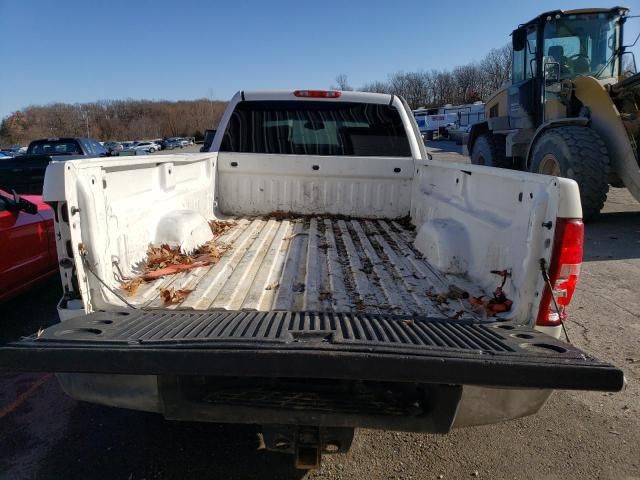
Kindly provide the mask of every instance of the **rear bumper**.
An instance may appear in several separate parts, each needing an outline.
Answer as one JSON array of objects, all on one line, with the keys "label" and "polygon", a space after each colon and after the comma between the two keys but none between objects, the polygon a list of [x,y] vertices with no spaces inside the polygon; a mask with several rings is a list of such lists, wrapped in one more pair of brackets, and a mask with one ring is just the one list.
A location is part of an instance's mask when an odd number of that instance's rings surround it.
[{"label": "rear bumper", "polygon": [[444,403],[437,412],[431,412],[431,418],[439,414],[438,424],[432,418],[427,421],[415,417],[395,418],[377,418],[363,415],[347,418],[343,415],[322,416],[315,412],[298,412],[295,416],[290,409],[277,412],[268,410],[248,412],[246,407],[239,405],[226,405],[220,408],[212,405],[185,405],[184,401],[177,401],[168,394],[163,400],[163,379],[153,375],[67,374],[57,374],[58,380],[65,393],[75,399],[108,406],[159,413],[170,419],[193,421],[213,421],[221,423],[308,424],[329,427],[347,426],[361,428],[383,428],[401,431],[435,432],[443,433],[453,428],[491,424],[519,418],[537,413],[551,394],[552,390],[542,389],[519,389],[484,387],[465,385],[459,394],[441,396],[440,401]]}]

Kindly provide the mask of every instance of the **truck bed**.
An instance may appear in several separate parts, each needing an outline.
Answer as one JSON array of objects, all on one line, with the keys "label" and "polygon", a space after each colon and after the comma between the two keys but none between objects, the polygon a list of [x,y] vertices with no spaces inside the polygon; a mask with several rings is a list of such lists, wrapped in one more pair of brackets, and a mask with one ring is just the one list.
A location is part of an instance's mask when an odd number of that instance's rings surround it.
[{"label": "truck bed", "polygon": [[[433,268],[413,246],[416,232],[407,222],[390,220],[360,219],[336,216],[326,217],[294,217],[284,214],[270,217],[224,219],[236,224],[215,242],[223,253],[218,263],[162,278],[143,285],[126,299],[134,305],[149,308],[195,309],[200,310],[216,309],[233,310],[342,312],[409,315],[418,314],[436,318],[475,318],[474,314],[456,300],[443,304],[434,299],[435,294],[446,292],[452,284],[476,296],[484,293],[465,277],[445,275]],[[161,288],[191,291],[182,302],[166,306],[158,295]]]}]

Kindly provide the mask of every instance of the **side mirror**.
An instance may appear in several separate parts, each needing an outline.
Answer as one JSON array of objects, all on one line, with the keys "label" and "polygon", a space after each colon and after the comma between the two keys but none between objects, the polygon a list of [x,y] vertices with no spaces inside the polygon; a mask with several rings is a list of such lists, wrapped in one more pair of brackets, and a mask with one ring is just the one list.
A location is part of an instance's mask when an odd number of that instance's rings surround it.
[{"label": "side mirror", "polygon": [[626,78],[630,77],[637,73],[638,73],[634,52],[628,51],[630,52],[624,52],[621,57],[621,66],[622,76]]},{"label": "side mirror", "polygon": [[512,43],[514,51],[519,51],[523,50],[526,46],[526,41],[527,37],[526,30],[522,28],[518,28],[512,32]]},{"label": "side mirror", "polygon": [[18,211],[23,211],[30,214],[34,215],[38,213],[38,208],[36,204],[27,200],[20,196],[13,189],[13,199]]}]

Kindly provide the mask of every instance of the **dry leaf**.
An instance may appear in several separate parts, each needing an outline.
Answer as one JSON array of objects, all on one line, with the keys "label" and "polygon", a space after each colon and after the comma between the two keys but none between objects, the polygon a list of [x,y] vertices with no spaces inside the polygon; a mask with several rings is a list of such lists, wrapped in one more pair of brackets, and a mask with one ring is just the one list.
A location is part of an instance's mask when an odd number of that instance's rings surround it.
[{"label": "dry leaf", "polygon": [[121,285],[121,289],[125,291],[128,295],[133,295],[141,284],[142,283],[142,279],[140,277],[136,277],[122,282]]},{"label": "dry leaf", "polygon": [[328,291],[324,291],[319,294],[319,298],[321,301],[326,300],[330,300],[332,297],[332,292]]},{"label": "dry leaf", "polygon": [[446,294],[440,293],[434,293],[430,290],[429,290],[425,292],[425,294],[429,299],[434,301],[439,304],[447,304],[448,302],[448,298]]},{"label": "dry leaf", "polygon": [[146,281],[151,281],[161,277],[174,274],[195,268],[207,266],[211,263],[207,261],[198,261],[200,262],[192,263],[171,265],[167,267],[156,270],[143,274],[141,278]]},{"label": "dry leaf", "polygon": [[218,220],[213,220],[208,223],[215,238],[222,235],[235,226],[234,222]]},{"label": "dry leaf", "polygon": [[176,290],[171,287],[169,288],[160,288],[160,297],[165,304],[177,304],[182,302],[193,290],[187,289],[180,289]]},{"label": "dry leaf", "polygon": [[273,218],[280,221],[282,220],[296,218],[294,214],[290,212],[286,212],[282,210],[276,210],[267,215],[268,218]]},{"label": "dry leaf", "polygon": [[[216,238],[223,234],[235,226],[234,222],[216,220],[209,222],[214,238],[188,254],[182,253],[179,246],[174,247],[164,244],[158,246],[150,244],[147,250],[147,254],[142,273],[140,276],[121,282],[121,289],[129,295],[134,294],[143,281],[151,281],[161,277],[178,273],[194,268],[207,266],[218,262],[228,246],[215,244]],[[161,296],[165,303],[178,303],[189,294],[190,290],[161,289]]]}]

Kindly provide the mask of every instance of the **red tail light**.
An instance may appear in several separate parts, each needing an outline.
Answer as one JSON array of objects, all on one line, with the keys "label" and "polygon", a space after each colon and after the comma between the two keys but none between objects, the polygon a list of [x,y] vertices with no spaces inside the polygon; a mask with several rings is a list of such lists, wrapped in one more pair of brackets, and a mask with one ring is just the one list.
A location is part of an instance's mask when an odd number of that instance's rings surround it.
[{"label": "red tail light", "polygon": [[297,90],[293,93],[297,97],[323,98],[337,98],[341,96],[341,92],[339,91],[310,90]]},{"label": "red tail light", "polygon": [[546,326],[557,326],[566,318],[566,308],[570,303],[578,281],[583,254],[584,227],[581,219],[557,219],[552,255],[549,267],[549,276],[559,311],[558,313],[553,304],[549,287],[545,286],[540,305],[537,321],[537,325]]}]

